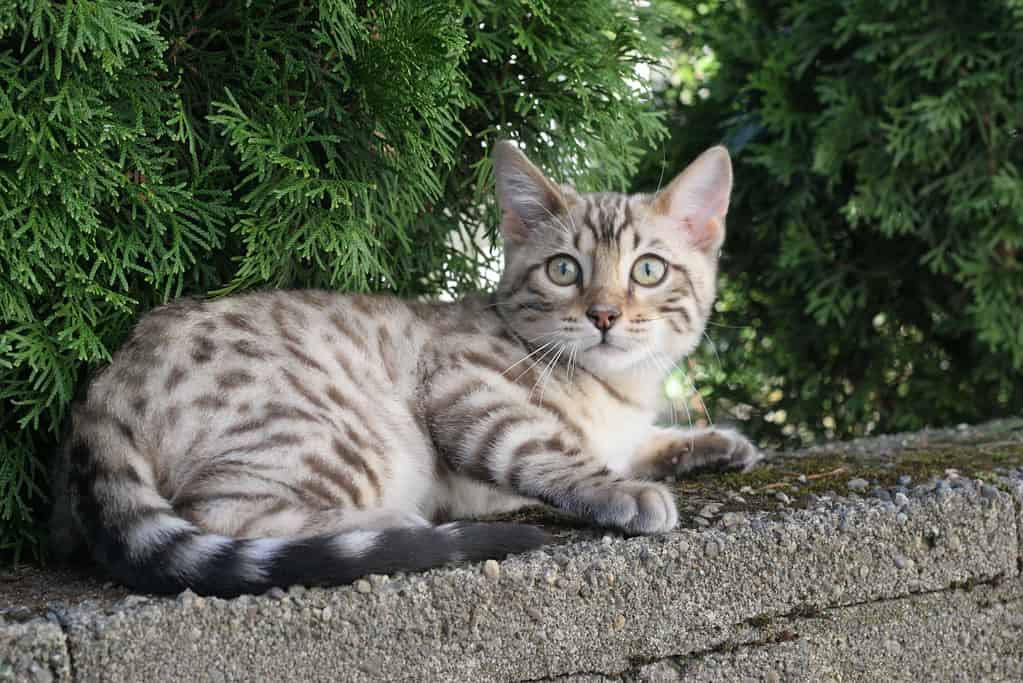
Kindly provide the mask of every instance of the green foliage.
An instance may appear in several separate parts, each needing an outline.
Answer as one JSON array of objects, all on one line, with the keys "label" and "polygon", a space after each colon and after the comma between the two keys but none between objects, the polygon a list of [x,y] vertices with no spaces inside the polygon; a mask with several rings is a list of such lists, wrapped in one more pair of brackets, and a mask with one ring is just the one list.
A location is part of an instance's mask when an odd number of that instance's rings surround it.
[{"label": "green foliage", "polygon": [[[736,160],[736,184],[724,257],[725,287],[710,330],[721,358],[705,356],[695,378],[721,416],[731,412],[764,441],[853,435],[992,417],[1023,410],[1023,115],[1023,5],[1017,2],[783,0],[748,2],[701,3],[708,12],[696,33],[681,33],[683,54],[699,53],[707,44],[718,61],[718,73],[706,83],[710,97],[682,103],[672,82],[660,88],[671,113],[673,141],[667,177],[704,147],[725,139]],[[650,189],[661,174],[661,154],[648,157],[639,185]]]},{"label": "green foliage", "polygon": [[574,0],[349,2],[341,0],[233,1],[18,0],[0,5],[0,521],[0,549],[16,555],[35,546],[40,531],[31,514],[44,500],[42,465],[54,445],[69,402],[88,369],[107,360],[140,312],[180,294],[224,293],[250,287],[312,285],[354,290],[387,290],[410,296],[473,289],[495,257],[477,234],[494,225],[487,148],[498,137],[518,136],[544,165],[560,178],[624,187],[643,149],[664,132],[643,95],[650,87],[633,73],[652,51],[629,4],[621,0],[579,3]]}]

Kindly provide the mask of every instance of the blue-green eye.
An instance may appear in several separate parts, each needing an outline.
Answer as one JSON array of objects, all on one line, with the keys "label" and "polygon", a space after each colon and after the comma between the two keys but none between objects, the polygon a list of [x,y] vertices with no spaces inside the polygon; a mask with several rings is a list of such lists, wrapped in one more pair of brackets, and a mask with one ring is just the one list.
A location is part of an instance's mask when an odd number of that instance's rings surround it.
[{"label": "blue-green eye", "polygon": [[575,259],[567,255],[557,255],[548,260],[547,266],[547,274],[551,281],[561,286],[566,286],[575,284],[578,280],[580,271],[579,265]]},{"label": "blue-green eye", "polygon": [[659,284],[663,279],[667,270],[666,264],[664,260],[656,256],[650,255],[646,255],[639,258],[635,263],[632,270],[632,277],[634,281],[643,286],[653,286]]}]

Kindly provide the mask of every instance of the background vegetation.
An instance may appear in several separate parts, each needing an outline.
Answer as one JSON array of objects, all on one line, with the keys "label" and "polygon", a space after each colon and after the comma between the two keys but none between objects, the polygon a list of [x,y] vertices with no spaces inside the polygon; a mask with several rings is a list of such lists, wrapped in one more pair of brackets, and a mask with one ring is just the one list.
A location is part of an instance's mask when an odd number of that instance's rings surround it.
[{"label": "background vegetation", "polygon": [[223,1],[22,0],[0,4],[0,435],[0,548],[17,555],[40,537],[31,509],[45,499],[43,464],[53,448],[68,404],[87,371],[107,359],[139,313],[167,299],[186,294],[219,294],[252,287],[316,285],[352,290],[388,290],[409,296],[474,288],[491,255],[456,237],[491,224],[489,145],[499,136],[518,135],[553,173],[590,183],[599,167],[599,184],[625,187],[641,152],[664,132],[634,71],[650,54],[631,6],[614,0],[347,2],[343,0]]},{"label": "background vegetation", "polygon": [[658,107],[669,113],[670,142],[647,156],[635,187],[652,190],[712,141],[723,140],[733,151],[736,181],[723,262],[724,286],[708,344],[690,373],[713,417],[739,421],[763,443],[802,443],[823,437],[848,437],[984,419],[1023,410],[1023,3],[1010,1],[956,2],[810,0],[745,1],[664,4],[680,19],[669,35],[676,46],[668,77],[658,87]]},{"label": "background vegetation", "polygon": [[714,342],[669,389],[688,399],[694,383],[715,419],[734,419],[767,444],[976,419],[1023,409],[1023,269],[1023,199],[1019,171],[1023,155],[1023,10],[1020,2],[847,2],[816,0],[765,2],[577,0],[279,0],[68,0],[18,0],[0,5],[0,549],[16,557],[39,546],[33,511],[46,503],[44,464],[56,441],[69,402],[89,370],[104,362],[142,311],[179,294],[218,295],[246,288],[314,285],[350,290],[388,290],[407,296],[454,294],[483,286],[496,260],[486,238],[494,226],[488,146],[499,137],[518,136],[548,172],[584,187],[654,189],[708,145],[724,140],[735,154],[738,190],[730,217],[722,300],[708,335]]}]

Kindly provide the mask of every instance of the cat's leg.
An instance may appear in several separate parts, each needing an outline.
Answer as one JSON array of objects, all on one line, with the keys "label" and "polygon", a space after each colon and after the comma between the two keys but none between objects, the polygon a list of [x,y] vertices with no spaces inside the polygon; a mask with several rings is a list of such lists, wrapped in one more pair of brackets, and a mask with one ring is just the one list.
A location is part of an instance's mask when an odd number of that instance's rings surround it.
[{"label": "cat's leg", "polygon": [[682,476],[699,471],[721,471],[730,470],[747,471],[763,459],[763,455],[749,440],[735,430],[715,428],[705,429],[655,428],[653,434],[637,453],[630,466],[630,474],[649,479],[662,479],[672,476]]},{"label": "cat's leg", "polygon": [[487,480],[499,483],[518,494],[537,499],[554,507],[602,526],[611,527],[635,534],[651,534],[669,531],[677,525],[678,517],[674,496],[662,485],[621,476],[611,472],[603,462],[586,454],[578,441],[568,436],[559,436],[560,426],[549,429],[551,435],[546,437],[521,435],[504,440],[496,457],[484,458],[476,466],[486,471]]},{"label": "cat's leg", "polygon": [[477,383],[471,395],[442,395],[432,402],[427,421],[435,444],[453,471],[496,485],[510,492],[540,501],[601,526],[617,528],[629,533],[648,534],[665,532],[677,526],[678,517],[674,496],[663,485],[621,476],[610,471],[605,463],[585,452],[582,435],[576,427],[559,418],[552,408],[513,402]]}]

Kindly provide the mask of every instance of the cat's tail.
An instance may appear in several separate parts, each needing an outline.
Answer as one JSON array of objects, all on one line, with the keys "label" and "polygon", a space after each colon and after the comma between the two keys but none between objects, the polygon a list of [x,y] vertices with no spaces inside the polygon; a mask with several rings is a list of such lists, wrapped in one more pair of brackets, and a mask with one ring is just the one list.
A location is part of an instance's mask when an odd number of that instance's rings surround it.
[{"label": "cat's tail", "polygon": [[205,532],[177,514],[169,502],[160,495],[149,476],[143,476],[131,465],[98,461],[84,442],[72,442],[67,454],[70,460],[69,490],[75,510],[76,525],[93,555],[117,580],[140,592],[176,593],[189,588],[197,594],[227,597],[293,585],[337,585],[350,583],[365,575],[424,570],[455,561],[483,561],[533,549],[545,543],[546,535],[536,527],[506,523],[455,522],[441,525],[354,531],[295,539],[282,538],[240,539]]}]

